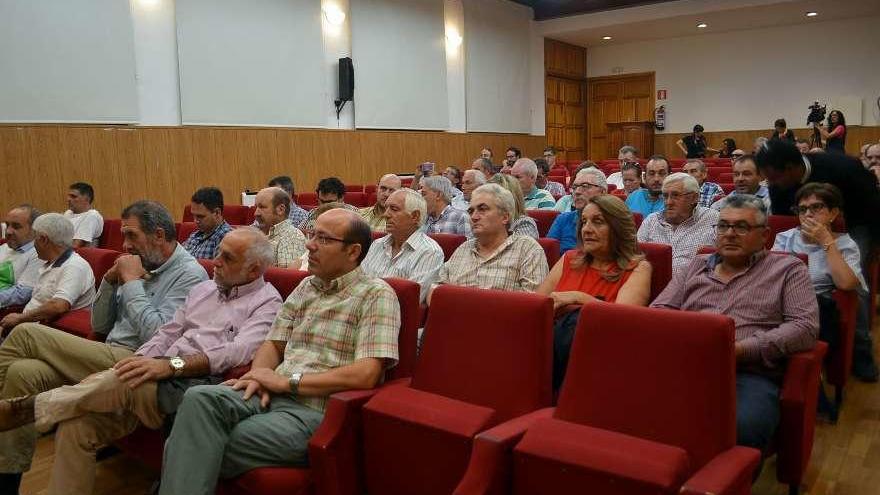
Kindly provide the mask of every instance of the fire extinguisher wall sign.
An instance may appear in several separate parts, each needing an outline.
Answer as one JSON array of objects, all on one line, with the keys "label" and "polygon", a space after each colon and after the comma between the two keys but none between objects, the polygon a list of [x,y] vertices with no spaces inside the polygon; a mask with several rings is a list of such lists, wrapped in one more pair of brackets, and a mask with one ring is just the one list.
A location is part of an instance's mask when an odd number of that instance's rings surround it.
[{"label": "fire extinguisher wall sign", "polygon": [[655,109],[655,126],[657,130],[665,130],[665,122],[666,118],[665,105],[661,105]]}]

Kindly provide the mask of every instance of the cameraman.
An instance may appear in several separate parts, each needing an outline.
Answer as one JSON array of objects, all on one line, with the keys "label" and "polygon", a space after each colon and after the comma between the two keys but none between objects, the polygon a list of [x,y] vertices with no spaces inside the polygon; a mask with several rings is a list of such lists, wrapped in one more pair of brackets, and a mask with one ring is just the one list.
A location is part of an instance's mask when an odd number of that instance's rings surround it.
[{"label": "cameraman", "polygon": [[845,153],[846,126],[843,114],[838,110],[832,110],[829,114],[827,121],[827,128],[820,125],[817,121],[813,126],[818,130],[825,142],[825,150],[829,152],[834,152]]}]

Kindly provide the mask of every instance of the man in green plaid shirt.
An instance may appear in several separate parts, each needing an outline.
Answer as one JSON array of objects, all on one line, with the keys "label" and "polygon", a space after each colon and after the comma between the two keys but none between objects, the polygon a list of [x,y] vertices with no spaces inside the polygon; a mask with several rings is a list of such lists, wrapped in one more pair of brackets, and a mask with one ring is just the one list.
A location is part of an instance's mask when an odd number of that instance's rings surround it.
[{"label": "man in green plaid shirt", "polygon": [[373,388],[379,383],[385,371],[397,364],[400,311],[395,293],[383,280],[366,276],[359,265],[367,253],[371,239],[369,225],[355,212],[335,208],[318,217],[308,241],[310,277],[306,278],[289,296],[275,320],[266,340],[256,353],[251,371],[239,379],[214,386],[197,386],[188,390],[178,411],[173,430],[166,443],[160,494],[213,494],[218,478],[231,478],[258,467],[307,465],[307,441],[321,422],[327,398],[330,394],[344,390]]}]

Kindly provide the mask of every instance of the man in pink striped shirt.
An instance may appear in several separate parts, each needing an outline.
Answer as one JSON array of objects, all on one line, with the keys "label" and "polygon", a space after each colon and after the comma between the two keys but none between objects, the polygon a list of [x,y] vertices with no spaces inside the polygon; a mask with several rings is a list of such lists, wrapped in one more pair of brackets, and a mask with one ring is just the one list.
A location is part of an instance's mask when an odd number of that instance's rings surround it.
[{"label": "man in pink striped shirt", "polygon": [[724,199],[717,226],[716,254],[698,255],[687,268],[678,271],[671,282],[653,303],[652,307],[724,314],[732,318],[736,326],[737,390],[737,443],[764,451],[773,435],[779,419],[779,389],[787,355],[811,349],[815,343],[819,328],[817,303],[808,271],[804,263],[794,256],[767,253],[764,248],[769,231],[766,225],[767,210],[763,200],[752,195],[742,194]]}]

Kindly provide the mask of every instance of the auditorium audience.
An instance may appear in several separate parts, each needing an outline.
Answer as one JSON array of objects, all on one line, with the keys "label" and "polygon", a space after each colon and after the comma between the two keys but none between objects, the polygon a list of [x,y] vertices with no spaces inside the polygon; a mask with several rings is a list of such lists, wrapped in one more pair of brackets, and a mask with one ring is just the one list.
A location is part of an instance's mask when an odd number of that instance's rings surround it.
[{"label": "auditorium audience", "polygon": [[266,234],[273,248],[274,256],[274,265],[283,268],[289,267],[293,261],[302,255],[305,251],[305,238],[302,232],[290,223],[289,216],[290,198],[284,190],[279,187],[271,187],[260,190],[255,199],[254,217],[261,231]]},{"label": "auditorium audience", "polygon": [[[741,194],[749,194],[757,197],[763,200],[769,212],[771,203],[767,187],[761,184],[763,178],[758,171],[753,155],[746,155],[735,159],[732,166],[733,172],[734,189],[730,194],[730,196]],[[710,206],[716,210],[720,210],[723,201],[723,197]]]},{"label": "auditorium audience", "polygon": [[655,212],[661,212],[665,207],[662,191],[663,182],[670,173],[670,166],[668,161],[663,155],[655,155],[650,158],[646,165],[644,176],[645,188],[635,191],[629,194],[626,200],[626,204],[631,211],[638,213],[645,217]]},{"label": "auditorium audience", "polygon": [[451,203],[453,196],[453,187],[451,183],[446,177],[438,176],[421,178],[421,193],[427,203],[427,219],[421,230],[427,234],[440,233],[464,235],[471,238],[471,226],[466,212],[452,207]]},{"label": "auditorium audience", "polygon": [[880,144],[871,144],[868,148],[865,153],[865,157],[867,162],[867,167],[876,177],[879,183],[880,181]]},{"label": "auditorium audience", "polygon": [[500,185],[510,192],[514,199],[515,208],[508,228],[511,234],[519,234],[531,237],[537,239],[539,234],[535,220],[526,214],[523,197],[519,182],[512,175],[498,174],[488,181]]},{"label": "auditorium audience", "polygon": [[[319,180],[316,190],[318,203],[319,206],[328,203],[340,203],[342,208],[357,212],[360,210],[356,207],[344,202],[345,191],[345,186],[341,180],[335,177],[330,177]],[[313,210],[309,212],[305,221],[297,225],[301,231],[313,230],[316,217]],[[419,183],[415,180],[415,184]]]},{"label": "auditorium audience", "polygon": [[[306,249],[299,258],[295,259],[288,267],[289,269],[296,270],[308,271],[309,261],[309,251]],[[338,208],[345,209],[343,203],[324,203],[311,211],[314,215],[315,220],[321,216],[325,212]],[[303,231],[306,240],[315,230],[310,229]]]},{"label": "auditorium audience", "polygon": [[39,216],[33,223],[33,246],[39,260],[38,277],[33,287],[31,297],[21,313],[13,312],[5,315],[0,322],[0,329],[4,334],[20,323],[51,321],[70,311],[91,306],[95,296],[95,279],[90,265],[72,249],[74,228],[70,220],[58,213],[47,213]]},{"label": "auditorium audience", "polygon": [[779,118],[774,123],[774,130],[769,139],[778,139],[792,143],[795,143],[796,137],[791,129],[787,129],[787,124],[785,119]]},{"label": "auditorium audience", "polygon": [[824,149],[827,151],[845,154],[845,150],[846,134],[847,130],[844,116],[840,110],[832,110],[828,115],[826,127],[818,123],[814,123],[814,128],[818,130],[825,143]]},{"label": "auditorium audience", "polygon": [[[792,215],[797,203],[795,199],[797,190],[805,183],[816,182],[832,184],[839,189],[844,199],[842,209],[848,232],[859,248],[864,280],[871,280],[867,270],[872,249],[880,242],[880,196],[877,178],[863,167],[858,159],[839,153],[812,153],[802,156],[795,146],[781,141],[767,142],[755,158],[759,170],[768,182],[773,214]],[[860,295],[853,360],[853,373],[859,379],[870,382],[878,381],[878,370],[874,361],[872,341],[868,322],[871,303],[867,295]]]},{"label": "auditorium audience", "polygon": [[[558,199],[554,208],[556,211],[565,212],[570,211],[574,209],[573,202],[573,195],[570,193]],[[599,170],[595,162],[590,160],[586,160],[581,162],[572,175],[574,177],[582,170],[589,168],[593,168]],[[569,184],[569,191],[571,187]],[[607,177],[606,182],[607,184]]]},{"label": "auditorium audience", "polygon": [[718,158],[734,158],[733,153],[737,150],[736,141],[732,138],[724,138],[722,141],[722,146],[718,154]]},{"label": "auditorium audience", "polygon": [[479,158],[474,160],[472,164],[471,169],[479,171],[484,175],[486,179],[490,178],[496,173],[495,168],[490,159],[486,158]]},{"label": "auditorium audience", "polygon": [[385,211],[387,198],[394,192],[401,188],[402,184],[400,177],[394,174],[386,174],[381,177],[377,185],[376,196],[376,203],[372,206],[360,209],[360,214],[370,226],[373,231],[385,232]]},{"label": "auditorium audience", "polygon": [[89,184],[82,182],[78,182],[70,185],[67,195],[68,210],[63,213],[74,225],[73,247],[96,247],[103,230],[103,217],[92,205],[95,196],[93,187]]},{"label": "auditorium audience", "polygon": [[33,288],[39,276],[40,262],[34,247],[34,234],[32,226],[34,221],[40,214],[39,210],[28,204],[23,204],[10,209],[5,218],[6,229],[5,236],[6,242],[0,246],[0,309],[12,306],[25,305],[30,300]]},{"label": "auditorium audience", "polygon": [[482,148],[480,152],[480,158],[483,158],[491,161],[493,157],[493,153],[491,149],[489,148]]},{"label": "auditorium audience", "polygon": [[521,150],[515,147],[508,147],[505,153],[505,158],[503,162],[501,168],[500,173],[509,173],[516,161],[522,158],[522,154]]},{"label": "auditorium audience", "polygon": [[[122,211],[123,248],[127,253],[118,258],[102,279],[91,313],[92,331],[105,342],[89,340],[35,323],[23,323],[14,329],[0,347],[0,399],[25,398],[65,384],[75,384],[94,373],[108,369],[121,359],[127,357],[152,337],[158,328],[170,320],[193,286],[208,278],[204,268],[176,242],[175,227],[171,215],[162,205],[151,201],[137,201]],[[36,438],[33,424],[28,424],[0,434],[0,493],[17,493],[22,473],[30,468]],[[6,401],[0,409],[7,410],[8,417],[18,417],[26,411],[26,400]]]},{"label": "auditorium audience", "polygon": [[650,306],[688,311],[720,313],[733,318],[735,326],[737,443],[766,452],[779,420],[780,400],[779,395],[786,359],[789,355],[808,350],[814,346],[818,332],[817,305],[806,266],[798,259],[792,256],[767,253],[764,247],[769,232],[767,228],[767,214],[763,200],[743,194],[726,198],[717,221],[717,254],[699,255],[684,269],[678,270],[670,283]]},{"label": "auditorium audience", "polygon": [[622,200],[606,193],[590,197],[581,213],[577,228],[578,249],[568,250],[553,267],[548,276],[535,291],[553,298],[556,315],[554,327],[554,346],[553,385],[555,391],[560,388],[567,366],[570,349],[580,311],[578,306],[590,301],[600,300],[606,302],[646,306],[649,300],[652,265],[645,260],[637,245],[635,225],[631,214]]},{"label": "auditorium audience", "polygon": [[642,166],[637,162],[628,162],[623,165],[621,172],[622,190],[628,195],[643,187],[642,180]]},{"label": "auditorium audience", "polygon": [[694,257],[701,246],[715,244],[716,236],[713,226],[718,222],[719,213],[713,209],[699,206],[698,201],[699,187],[696,180],[690,175],[681,172],[668,175],[663,182],[662,190],[666,205],[665,211],[649,214],[640,225],[637,236],[639,242],[663,243],[671,246],[673,255],[672,266],[674,274],[684,270]]},{"label": "auditorium audience", "polygon": [[732,159],[730,160],[735,160],[741,157],[746,155],[745,151],[741,149],[735,149],[731,154],[730,158]]},{"label": "auditorium audience", "polygon": [[551,181],[548,176],[551,167],[545,159],[541,158],[538,158],[534,160],[537,167],[537,175],[535,185],[540,189],[548,191],[554,198],[554,207],[555,205],[555,198],[565,196],[565,187],[560,183],[555,181]]},{"label": "auditorium audience", "polygon": [[556,150],[553,146],[549,146],[544,148],[542,155],[543,160],[545,160],[547,164],[549,169],[552,169],[556,164]]},{"label": "auditorium audience", "polygon": [[557,239],[560,244],[560,250],[562,254],[574,248],[578,241],[578,228],[581,211],[590,199],[607,192],[607,185],[604,173],[599,169],[590,167],[579,171],[572,182],[571,188],[573,197],[572,210],[564,212],[557,216],[548,232],[547,237]]},{"label": "auditorium audience", "polygon": [[534,291],[548,273],[547,261],[543,250],[536,240],[526,236],[509,233],[510,220],[514,214],[515,202],[512,194],[499,185],[490,183],[479,187],[472,194],[469,212],[475,236],[462,244],[440,270],[437,284],[449,284],[489,289],[516,291]]},{"label": "auditorium audience", "polygon": [[[279,187],[287,193],[291,199],[290,204],[290,212],[288,216],[289,219],[293,225],[299,227],[307,218],[309,212],[301,207],[294,201],[295,193],[294,183],[289,176],[278,176],[273,178],[268,182],[267,187]],[[252,226],[259,228],[256,223]]]},{"label": "auditorium audience", "polygon": [[543,189],[539,189],[536,185],[536,181],[538,173],[537,166],[534,161],[528,158],[521,158],[516,161],[511,169],[510,174],[519,181],[524,197],[525,209],[554,209],[556,201],[550,192]]},{"label": "auditorium audience", "polygon": [[718,153],[718,150],[709,147],[703,133],[704,129],[702,125],[696,124],[693,128],[693,132],[677,141],[676,144],[688,159],[697,158],[705,158],[707,152],[712,153]]},{"label": "auditorium audience", "polygon": [[449,179],[455,189],[461,191],[462,172],[458,167],[452,166],[448,166],[441,175]]},{"label": "auditorium audience", "polygon": [[632,146],[627,145],[620,148],[618,154],[618,159],[620,170],[611,174],[607,178],[607,183],[612,184],[619,189],[624,189],[624,184],[622,174],[624,166],[628,163],[638,163],[638,149]]},{"label": "auditorium audience", "polygon": [[271,327],[267,339],[258,349],[250,372],[237,379],[220,384],[193,387],[187,391],[177,413],[173,429],[166,443],[160,494],[213,495],[218,478],[231,478],[258,467],[271,466],[307,466],[307,442],[322,420],[329,395],[343,390],[373,388],[381,381],[384,371],[397,364],[400,309],[395,292],[382,280],[367,276],[359,266],[372,242],[369,226],[355,213],[335,208],[318,218],[307,245],[311,254],[310,275],[291,293]]},{"label": "auditorium audience", "polygon": [[407,279],[419,283],[421,302],[425,301],[429,289],[436,279],[437,273],[444,261],[444,253],[437,243],[420,230],[427,216],[427,206],[423,197],[417,192],[411,189],[402,189],[391,194],[386,201],[385,214],[387,235],[373,242],[361,266],[366,275],[377,277],[394,277]]},{"label": "auditorium audience", "polygon": [[464,171],[462,179],[462,195],[455,198],[453,200],[452,206],[459,210],[466,211],[469,206],[470,198],[473,191],[478,187],[486,183],[487,179],[482,171],[474,169],[469,169]]},{"label": "auditorium audience", "polygon": [[698,205],[708,207],[713,203],[716,196],[725,194],[723,190],[717,183],[706,181],[707,175],[707,168],[704,162],[698,159],[693,159],[686,162],[683,167],[683,171],[696,179],[700,188],[699,191],[699,198]]},{"label": "auditorium audience", "polygon": [[187,389],[199,385],[220,383],[228,370],[249,363],[265,338],[282,302],[277,290],[263,279],[263,273],[273,264],[272,248],[265,236],[254,228],[247,227],[234,230],[222,240],[214,264],[214,278],[195,285],[171,320],[159,328],[154,336],[132,355],[72,386],[56,388],[25,401],[23,413],[14,418],[0,414],[0,422],[10,427],[33,421],[37,430],[46,431],[57,424],[58,428],[55,438],[55,461],[52,467],[49,486],[49,495],[90,495],[93,491],[97,449],[132,432],[139,424],[155,430],[161,428],[166,417],[175,413]]},{"label": "auditorium audience", "polygon": [[196,191],[191,197],[190,210],[197,227],[183,243],[183,247],[194,257],[198,259],[213,259],[217,254],[221,240],[233,229],[223,218],[224,201],[222,192],[217,187],[205,187]]}]

